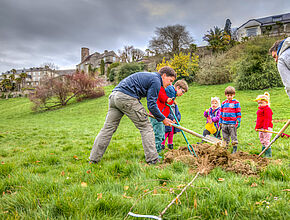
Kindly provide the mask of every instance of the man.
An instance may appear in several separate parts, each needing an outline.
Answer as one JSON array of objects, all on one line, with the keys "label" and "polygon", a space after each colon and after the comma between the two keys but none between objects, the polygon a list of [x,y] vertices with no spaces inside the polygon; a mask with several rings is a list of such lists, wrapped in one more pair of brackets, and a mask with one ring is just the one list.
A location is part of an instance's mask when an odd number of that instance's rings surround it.
[{"label": "man", "polygon": [[109,97],[109,107],[105,122],[103,127],[96,138],[89,158],[91,163],[96,163],[100,161],[109,144],[113,134],[116,130],[124,114],[127,115],[134,124],[140,131],[142,140],[142,143],[145,155],[145,159],[148,164],[154,164],[159,162],[158,154],[156,150],[153,129],[151,124],[148,119],[146,110],[145,109],[140,102],[141,97],[147,97],[147,106],[149,110],[158,121],[162,121],[164,125],[169,126],[173,122],[162,114],[158,108],[156,103],[161,85],[165,88],[173,83],[176,78],[176,72],[171,68],[166,66],[160,69],[158,73],[140,72],[131,75],[124,79],[113,89],[112,93]]},{"label": "man", "polygon": [[290,37],[287,38],[283,40],[276,41],[273,45],[269,50],[270,53],[277,63],[278,70],[280,74],[282,81],[285,87],[286,92],[290,99]]}]

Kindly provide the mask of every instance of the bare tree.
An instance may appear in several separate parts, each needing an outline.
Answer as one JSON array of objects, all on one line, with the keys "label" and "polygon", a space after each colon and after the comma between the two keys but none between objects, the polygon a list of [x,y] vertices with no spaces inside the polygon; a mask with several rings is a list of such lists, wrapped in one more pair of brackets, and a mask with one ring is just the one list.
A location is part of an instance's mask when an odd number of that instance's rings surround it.
[{"label": "bare tree", "polygon": [[124,49],[122,50],[118,50],[118,52],[122,62],[126,63],[130,63],[131,62],[132,52],[132,51],[134,47],[132,45],[130,46],[124,46]]},{"label": "bare tree", "polygon": [[179,54],[179,53],[182,49],[186,49],[190,48],[190,44],[192,44],[194,40],[193,39],[190,35],[188,31],[186,31],[186,27],[178,24],[175,25],[163,27],[157,27],[155,33],[155,35],[149,43],[149,48],[157,54],[161,54],[168,53],[172,58],[174,54]]},{"label": "bare tree", "polygon": [[133,49],[131,53],[132,55],[132,61],[137,62],[142,60],[142,59],[145,55],[145,53],[140,49],[136,49],[138,48],[134,49]]},{"label": "bare tree", "polygon": [[34,103],[33,110],[44,109],[42,110],[47,110],[67,105],[67,104],[71,99],[76,97],[77,101],[90,98],[96,98],[104,95],[104,91],[101,86],[103,83],[102,79],[94,79],[86,74],[76,73],[76,74],[59,77],[49,77],[40,85],[36,88],[34,92],[29,95],[30,100]]},{"label": "bare tree", "polygon": [[48,69],[55,70],[59,69],[59,67],[55,64],[50,62],[46,62],[42,64],[41,63],[41,67]]},{"label": "bare tree", "polygon": [[122,62],[127,63],[140,61],[144,56],[145,54],[142,50],[135,48],[131,45],[132,46],[124,46],[124,49],[122,50],[118,50],[118,52]]}]

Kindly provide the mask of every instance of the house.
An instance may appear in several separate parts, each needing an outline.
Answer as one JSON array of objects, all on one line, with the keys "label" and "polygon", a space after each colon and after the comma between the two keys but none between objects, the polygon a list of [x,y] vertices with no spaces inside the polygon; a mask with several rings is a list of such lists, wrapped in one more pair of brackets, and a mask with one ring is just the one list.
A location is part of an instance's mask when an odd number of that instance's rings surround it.
[{"label": "house", "polygon": [[290,36],[290,13],[286,13],[288,14],[284,14],[272,16],[256,19],[251,19],[236,29],[236,37],[238,41],[242,41],[244,39],[248,37],[256,36],[260,35],[277,36],[283,35]]},{"label": "house", "polygon": [[119,56],[113,51],[109,51],[105,50],[103,54],[96,52],[90,55],[89,52],[89,48],[81,48],[81,64],[80,62],[77,66],[76,64],[76,68],[79,72],[83,72],[88,74],[91,70],[98,68],[100,68],[102,60],[104,61],[105,67],[105,72],[106,72],[109,65],[115,62],[119,62],[120,60]]},{"label": "house", "polygon": [[55,77],[59,75],[53,70],[46,66],[47,67],[34,67],[26,69],[25,68],[16,70],[13,70],[7,71],[1,74],[0,79],[10,78],[12,74],[13,76],[14,74],[15,79],[23,77],[24,73],[26,77],[23,81],[24,85],[22,86],[27,87],[35,87],[39,85],[40,85],[41,81],[42,80],[47,77]]}]

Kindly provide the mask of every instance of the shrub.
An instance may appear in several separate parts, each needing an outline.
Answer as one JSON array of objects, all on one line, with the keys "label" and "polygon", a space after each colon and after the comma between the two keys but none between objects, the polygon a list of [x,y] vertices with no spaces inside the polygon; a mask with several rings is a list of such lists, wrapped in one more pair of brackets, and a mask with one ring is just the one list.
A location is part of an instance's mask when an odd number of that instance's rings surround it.
[{"label": "shrub", "polygon": [[128,63],[121,65],[120,68],[117,69],[117,81],[119,82],[123,79],[132,74],[137,72],[144,71],[144,64],[134,63]]},{"label": "shrub", "polygon": [[109,78],[111,70],[114,68],[118,67],[120,64],[119,62],[115,62],[117,63],[113,63],[110,65],[109,66],[107,70],[107,75]]},{"label": "shrub", "polygon": [[228,58],[226,53],[222,53],[220,54],[209,56],[207,56],[202,59],[201,59],[199,64],[200,68],[198,72],[196,74],[196,80],[199,84],[203,85],[207,85],[222,84],[230,82],[233,80],[233,75],[231,71],[230,64],[230,59]]},{"label": "shrub", "polygon": [[169,66],[174,69],[177,75],[177,79],[182,79],[183,77],[186,81],[191,82],[193,81],[195,77],[195,73],[197,72],[199,64],[198,66],[198,62],[199,58],[198,56],[194,54],[190,55],[190,52],[189,54],[185,54],[181,52],[177,55],[174,55],[174,58],[169,61],[165,61],[165,58],[163,58],[162,62],[157,65],[157,71],[159,71],[162,67],[167,66]]},{"label": "shrub", "polygon": [[247,42],[244,54],[239,62],[236,63],[236,69],[237,73],[236,84],[237,89],[244,90],[250,89],[253,90],[269,88],[274,87],[278,87],[283,85],[280,77],[275,63],[273,59],[268,54],[268,50],[276,39],[274,38],[263,38],[259,37]]},{"label": "shrub", "polygon": [[41,85],[36,88],[34,92],[29,95],[30,100],[34,103],[33,110],[43,109],[46,110],[67,105],[67,104],[72,98],[76,97],[78,102],[84,99],[100,97],[100,96],[104,95],[104,91],[101,87],[102,82],[101,79],[96,79],[89,76],[81,73],[77,73],[72,75],[54,78],[49,78],[43,81]]},{"label": "shrub", "polygon": [[115,78],[116,78],[118,72],[118,68],[120,67],[114,67],[116,68],[112,68],[110,71],[109,77],[108,78],[110,82],[112,82],[116,80]]}]

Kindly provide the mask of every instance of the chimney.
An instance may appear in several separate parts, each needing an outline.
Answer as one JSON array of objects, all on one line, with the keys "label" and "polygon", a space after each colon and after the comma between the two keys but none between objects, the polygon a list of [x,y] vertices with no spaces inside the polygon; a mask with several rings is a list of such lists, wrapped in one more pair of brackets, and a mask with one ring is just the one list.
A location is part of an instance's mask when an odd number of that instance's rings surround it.
[{"label": "chimney", "polygon": [[89,56],[89,48],[87,48],[83,47],[82,49],[81,47],[81,62],[83,62],[86,57]]}]

